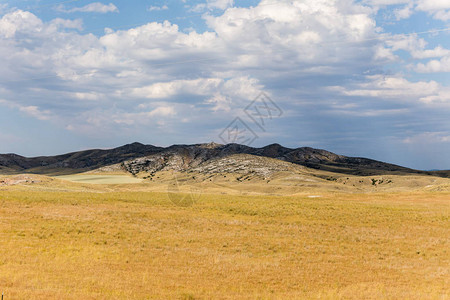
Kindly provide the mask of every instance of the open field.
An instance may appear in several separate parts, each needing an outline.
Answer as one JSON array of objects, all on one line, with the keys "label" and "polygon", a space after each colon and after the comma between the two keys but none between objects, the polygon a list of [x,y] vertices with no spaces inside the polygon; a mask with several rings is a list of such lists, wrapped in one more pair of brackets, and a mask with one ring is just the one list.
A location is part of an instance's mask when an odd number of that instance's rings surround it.
[{"label": "open field", "polygon": [[73,182],[85,183],[94,184],[122,184],[139,183],[143,180],[136,178],[129,175],[118,175],[104,174],[100,175],[96,174],[76,174],[72,175],[56,176],[56,178]]},{"label": "open field", "polygon": [[5,299],[217,299],[309,299],[314,298],[337,299],[448,299],[450,295],[450,247],[449,192],[436,192],[349,194],[328,192],[293,196],[264,196],[204,194],[190,207],[175,206],[164,192],[131,192],[136,185],[127,185],[114,189],[99,185],[90,186],[67,182],[51,190],[49,182],[40,185],[0,187],[0,291],[5,292]]}]

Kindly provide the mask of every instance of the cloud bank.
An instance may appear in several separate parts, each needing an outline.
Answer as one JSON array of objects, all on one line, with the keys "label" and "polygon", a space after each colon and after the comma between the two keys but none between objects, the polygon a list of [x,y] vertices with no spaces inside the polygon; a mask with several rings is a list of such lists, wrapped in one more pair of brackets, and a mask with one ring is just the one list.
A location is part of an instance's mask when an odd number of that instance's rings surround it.
[{"label": "cloud bank", "polygon": [[108,5],[99,2],[95,2],[86,5],[82,7],[77,7],[69,9],[66,9],[63,5],[59,5],[57,8],[58,11],[66,13],[84,12],[89,13],[109,13],[113,12],[118,13],[119,11],[117,7],[112,3],[106,4]]},{"label": "cloud bank", "polygon": [[[0,104],[46,122],[50,122],[77,134],[93,136],[109,134],[124,135],[142,132],[154,127],[159,134],[172,135],[174,139],[197,132],[197,140],[212,140],[233,117],[242,114],[242,109],[261,91],[267,92],[286,111],[284,121],[274,125],[273,132],[261,137],[265,139],[313,140],[314,136],[343,136],[342,129],[357,137],[365,126],[348,128],[340,116],[345,116],[397,124],[396,117],[405,121],[421,116],[424,126],[433,123],[418,112],[449,111],[450,89],[435,80],[412,80],[403,71],[386,72],[383,66],[402,65],[412,72],[427,73],[449,72],[450,50],[441,45],[431,47],[420,35],[387,33],[377,26],[375,18],[379,6],[388,5],[393,1],[371,1],[370,5],[350,1],[306,0],[275,3],[271,0],[264,0],[254,7],[244,8],[231,7],[233,1],[210,1],[204,5],[223,10],[220,15],[204,14],[207,30],[200,32],[193,30],[187,33],[171,22],[152,22],[127,30],[108,30],[104,35],[82,34],[83,21],[60,19],[44,21],[30,12],[17,10],[2,15],[0,23]],[[410,9],[426,11],[435,18],[444,19],[449,8],[446,2],[417,1]],[[91,3],[83,7],[69,9],[64,12],[118,12],[114,4]],[[407,134],[420,137],[420,127],[413,127],[406,133],[389,127],[388,135],[399,143],[407,138]],[[289,126],[303,126],[305,139],[295,138]],[[403,60],[401,51],[420,61],[410,63]],[[341,126],[329,127],[332,122]],[[410,2],[396,1],[400,5]]]}]

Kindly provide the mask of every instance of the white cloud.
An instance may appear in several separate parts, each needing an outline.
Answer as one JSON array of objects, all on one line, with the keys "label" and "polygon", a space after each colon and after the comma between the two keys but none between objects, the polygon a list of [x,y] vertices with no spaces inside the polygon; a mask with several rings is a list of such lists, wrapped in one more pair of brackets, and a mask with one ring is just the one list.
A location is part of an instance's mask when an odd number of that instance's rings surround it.
[{"label": "white cloud", "polygon": [[158,127],[165,123],[169,119],[175,117],[177,114],[176,106],[165,103],[156,103],[157,107],[150,110],[144,110],[145,105],[141,106],[142,110],[135,112],[121,111],[117,110],[97,111],[93,113],[89,112],[85,112],[84,118],[88,123],[76,128],[72,125],[71,130],[80,131],[78,129],[91,130],[93,126],[98,126],[100,130],[104,128],[106,123],[110,126],[117,125],[133,126],[150,125],[157,125]]},{"label": "white cloud", "polygon": [[208,0],[207,3],[208,8],[215,8],[223,10],[234,5],[234,0]]},{"label": "white cloud", "polygon": [[43,22],[33,14],[29,12],[18,10],[13,12],[5,15],[0,19],[0,36],[3,36],[5,38],[13,38],[17,31],[25,32],[31,34],[37,34],[41,31],[43,26]]},{"label": "white cloud", "polygon": [[98,100],[102,98],[102,95],[99,94],[94,92],[74,92],[76,93],[72,93],[71,96],[77,99],[82,100],[94,101]]},{"label": "white cloud", "polygon": [[130,94],[136,97],[141,98],[157,99],[166,98],[179,94],[192,95],[207,95],[216,90],[223,80],[216,78],[208,78],[206,79],[184,80],[177,80],[169,82],[157,83],[144,87],[134,88]]},{"label": "white cloud", "polygon": [[402,141],[403,143],[408,144],[428,145],[435,144],[450,143],[450,133],[448,132],[425,132],[423,133],[417,134],[406,138]]},{"label": "white cloud", "polygon": [[218,9],[220,10],[224,10],[234,5],[234,0],[208,0],[204,3],[202,3],[196,4],[192,9],[191,7],[190,11],[197,12],[201,12],[207,10],[214,10]]},{"label": "white cloud", "polygon": [[415,13],[413,12],[420,11],[425,12],[432,16],[436,19],[444,21],[450,20],[450,1],[446,0],[367,0],[363,2],[372,6],[376,10],[387,7],[400,5],[404,4],[404,6],[400,8],[396,8],[393,12],[397,20],[407,19]]},{"label": "white cloud", "polygon": [[429,49],[420,51],[416,51],[412,53],[413,57],[414,58],[423,59],[428,58],[439,57],[443,57],[449,55],[450,55],[450,50],[448,49],[446,49],[440,46],[437,46],[437,47],[433,49]]},{"label": "white cloud", "polygon": [[340,108],[338,109],[331,110],[326,113],[333,114],[342,116],[343,115],[361,117],[376,117],[390,115],[394,115],[405,114],[411,112],[407,109],[358,109],[354,110],[348,109],[343,109]]},{"label": "white cloud", "polygon": [[429,11],[437,11],[441,10],[450,9],[450,2],[446,0],[418,0],[417,7],[418,10]]},{"label": "white cloud", "polygon": [[175,110],[173,106],[161,106],[157,108],[147,113],[149,114],[146,114],[150,117],[162,117],[173,116],[176,114]]},{"label": "white cloud", "polygon": [[164,6],[152,6],[148,7],[148,9],[146,10],[151,11],[157,11],[168,10],[168,6],[166,5],[162,5]]},{"label": "white cloud", "polygon": [[417,64],[416,69],[417,72],[424,73],[435,73],[446,72],[450,72],[450,56],[446,56],[439,60],[431,60],[424,64],[422,63]]},{"label": "white cloud", "polygon": [[28,106],[24,106],[10,101],[0,99],[0,105],[4,105],[18,110],[26,114],[39,120],[46,121],[51,119],[52,115],[52,113],[48,110],[43,110],[36,106],[32,105]]},{"label": "white cloud", "polygon": [[232,100],[228,97],[219,93],[217,93],[210,98],[206,100],[207,105],[208,104],[212,104],[215,106],[211,109],[214,111],[223,111],[228,112],[231,110]]},{"label": "white cloud", "polygon": [[[386,63],[397,59],[395,51],[407,50],[416,58],[444,57],[449,51],[441,47],[428,49],[425,41],[417,38],[401,37],[388,44],[380,36],[371,8],[348,1],[309,0],[275,3],[265,0],[255,7],[226,9],[220,16],[205,16],[209,30],[201,33],[194,31],[185,34],[176,24],[152,22],[129,30],[110,31],[99,37],[62,29],[67,28],[81,29],[82,21],[57,19],[46,23],[31,13],[18,10],[5,15],[0,20],[0,55],[4,58],[0,64],[0,96],[23,107],[23,112],[39,115],[72,130],[86,132],[118,131],[119,125],[156,124],[154,119],[176,116],[189,121],[197,115],[212,123],[236,114],[262,90],[266,90],[288,105],[296,105],[311,95],[319,102],[334,96],[327,87],[329,78],[338,81],[339,87],[334,89],[344,96],[368,96],[409,101],[438,103],[446,101],[443,87],[434,81],[413,83],[400,76],[383,76],[361,77],[365,71],[378,70]],[[360,112],[368,116],[401,111],[388,108],[367,109],[362,107]],[[221,7],[233,4],[229,1],[213,4]],[[356,76],[360,85],[349,85]],[[1,84],[15,80],[17,84]]]},{"label": "white cloud", "polygon": [[446,87],[442,88],[437,92],[433,94],[426,96],[420,98],[420,101],[430,104],[449,104],[450,102],[450,88]]},{"label": "white cloud", "polygon": [[51,117],[51,112],[48,110],[43,110],[45,111],[40,110],[37,106],[19,106],[19,110],[26,113],[31,116],[36,118],[40,120],[49,120]]},{"label": "white cloud", "polygon": [[445,10],[447,11],[439,11],[434,14],[434,17],[437,19],[444,21],[449,21],[450,19],[450,10]]},{"label": "white cloud", "polygon": [[53,25],[57,27],[62,28],[77,29],[81,31],[83,28],[83,22],[81,19],[71,20],[57,18],[53,20],[52,20],[49,25]]},{"label": "white cloud", "polygon": [[450,20],[450,1],[444,0],[417,0],[417,5],[416,10],[426,12],[430,14],[436,19],[443,20],[441,21],[446,21]]},{"label": "white cloud", "polygon": [[397,20],[407,19],[413,15],[414,11],[412,3],[409,4],[404,6],[403,8],[397,9],[394,10],[394,15],[395,15]]},{"label": "white cloud", "polygon": [[402,34],[397,34],[386,40],[386,43],[390,51],[390,55],[394,55],[391,53],[399,50],[404,50],[408,52],[415,59],[424,59],[438,57],[442,57],[450,54],[450,50],[442,47],[443,46],[438,46],[432,49],[426,49],[428,43],[422,38],[420,38],[415,34],[406,35]]},{"label": "white cloud", "polygon": [[367,81],[363,83],[357,84],[353,87],[330,87],[331,90],[335,91],[347,96],[370,97],[382,99],[384,100],[389,99],[405,103],[416,103],[420,102],[428,104],[450,104],[450,93],[447,93],[447,88],[443,87],[435,81],[427,81],[411,82],[399,75],[391,76],[376,75],[374,76],[367,76]]},{"label": "white cloud", "polygon": [[393,5],[406,4],[411,2],[413,0],[366,0],[365,3],[376,6],[384,6]]},{"label": "white cloud", "polygon": [[106,4],[108,5],[99,2],[95,2],[86,5],[82,7],[77,7],[69,9],[67,9],[62,5],[58,6],[57,10],[63,12],[68,13],[81,12],[98,13],[102,13],[119,12],[118,8],[112,3]]}]

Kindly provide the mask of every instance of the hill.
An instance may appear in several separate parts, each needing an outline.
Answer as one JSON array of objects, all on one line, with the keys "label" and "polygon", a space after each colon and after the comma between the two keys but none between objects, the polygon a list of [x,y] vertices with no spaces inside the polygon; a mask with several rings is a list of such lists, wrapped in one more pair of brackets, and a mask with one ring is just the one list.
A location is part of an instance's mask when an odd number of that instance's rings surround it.
[{"label": "hill", "polygon": [[[344,174],[361,176],[382,175],[407,175],[413,174],[438,176],[450,178],[450,171],[419,171],[400,166],[366,158],[342,156],[325,150],[303,147],[294,149],[284,147],[278,144],[272,144],[261,148],[257,148],[236,144],[223,145],[214,143],[189,145],[175,145],[168,147],[160,147],[138,143],[132,143],[117,148],[104,150],[98,149],[75,152],[56,156],[45,156],[29,158],[13,154],[0,154],[0,174],[16,174],[25,173],[55,175],[60,174],[72,174],[96,170],[103,171],[126,171],[134,176],[142,172],[152,173],[170,170],[184,172],[226,172],[231,173],[254,172],[261,175],[273,172],[295,168],[301,166],[323,171]],[[270,160],[261,161],[260,157],[274,159]],[[246,161],[245,165],[240,165],[238,161]],[[235,159],[234,163],[229,162],[231,157]],[[242,158],[236,159],[241,154]]]}]

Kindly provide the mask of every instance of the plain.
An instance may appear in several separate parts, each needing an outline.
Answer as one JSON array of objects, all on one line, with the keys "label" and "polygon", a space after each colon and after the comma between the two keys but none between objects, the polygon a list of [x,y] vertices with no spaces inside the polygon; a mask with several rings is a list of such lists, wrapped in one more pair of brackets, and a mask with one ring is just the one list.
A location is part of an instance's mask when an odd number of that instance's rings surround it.
[{"label": "plain", "polygon": [[309,299],[314,298],[337,299],[447,299],[449,295],[450,236],[449,205],[450,193],[429,191],[365,193],[319,192],[285,196],[254,195],[200,194],[192,206],[176,206],[167,191],[139,192],[139,185],[84,185],[79,183],[41,184],[0,187],[0,289],[7,299],[146,299],[152,298],[191,299]]}]

